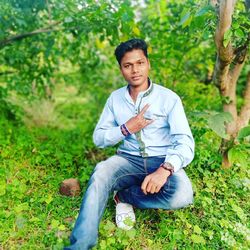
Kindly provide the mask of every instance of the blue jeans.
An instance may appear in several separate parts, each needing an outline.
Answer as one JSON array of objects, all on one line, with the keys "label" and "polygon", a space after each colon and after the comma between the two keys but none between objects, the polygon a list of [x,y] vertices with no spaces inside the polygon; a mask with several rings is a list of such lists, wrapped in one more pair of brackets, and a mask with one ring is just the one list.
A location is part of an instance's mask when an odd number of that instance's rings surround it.
[{"label": "blue jeans", "polygon": [[193,192],[191,183],[184,170],[182,169],[170,176],[165,184],[158,193],[145,195],[141,189],[141,184],[146,176],[156,170],[165,159],[165,157],[150,157],[144,158],[139,156],[135,156],[124,153],[118,152],[119,153],[97,164],[89,181],[86,193],[82,202],[79,214],[70,238],[71,245],[63,249],[66,250],[85,250],[90,249],[97,243],[98,233],[98,227],[108,200],[109,196],[114,190],[118,191],[118,197],[120,201],[132,204],[135,207],[143,209],[150,208],[173,209],[184,207],[192,203],[193,199]]}]

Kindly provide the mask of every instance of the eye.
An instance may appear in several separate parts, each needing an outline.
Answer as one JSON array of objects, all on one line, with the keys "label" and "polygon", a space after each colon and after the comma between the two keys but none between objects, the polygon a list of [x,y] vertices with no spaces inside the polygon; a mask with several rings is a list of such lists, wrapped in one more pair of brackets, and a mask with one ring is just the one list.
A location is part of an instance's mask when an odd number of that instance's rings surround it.
[{"label": "eye", "polygon": [[124,68],[128,69],[130,66],[131,65],[125,65]]},{"label": "eye", "polygon": [[144,61],[139,61],[138,64],[140,65],[144,64]]}]

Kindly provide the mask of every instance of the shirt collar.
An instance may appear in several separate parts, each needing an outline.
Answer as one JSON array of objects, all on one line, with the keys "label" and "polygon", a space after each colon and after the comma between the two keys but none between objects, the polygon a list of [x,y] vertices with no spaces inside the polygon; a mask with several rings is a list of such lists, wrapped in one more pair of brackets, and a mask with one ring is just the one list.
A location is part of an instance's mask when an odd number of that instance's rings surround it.
[{"label": "shirt collar", "polygon": [[153,89],[153,85],[152,81],[148,78],[148,81],[149,85],[148,89],[142,92],[141,91],[139,95],[142,95],[142,97],[146,97],[147,96],[151,93]]},{"label": "shirt collar", "polygon": [[[149,77],[148,80],[149,86],[146,90],[139,93],[138,97],[145,97],[149,95],[153,90],[153,83],[150,79]],[[129,93],[129,86],[128,84],[126,90],[125,95],[126,99],[130,101],[132,103],[133,103],[132,99]]]}]

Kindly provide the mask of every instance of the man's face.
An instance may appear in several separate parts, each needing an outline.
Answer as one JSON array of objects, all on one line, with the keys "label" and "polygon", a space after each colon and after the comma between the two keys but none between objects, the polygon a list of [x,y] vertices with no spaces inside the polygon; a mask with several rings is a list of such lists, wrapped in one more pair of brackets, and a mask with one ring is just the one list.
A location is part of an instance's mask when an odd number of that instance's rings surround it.
[{"label": "man's face", "polygon": [[134,50],[127,52],[126,52],[121,61],[121,64],[120,69],[122,74],[125,79],[130,85],[132,87],[141,87],[147,89],[148,85],[148,75],[150,67],[150,65],[149,61],[146,57],[141,49],[134,49]]}]

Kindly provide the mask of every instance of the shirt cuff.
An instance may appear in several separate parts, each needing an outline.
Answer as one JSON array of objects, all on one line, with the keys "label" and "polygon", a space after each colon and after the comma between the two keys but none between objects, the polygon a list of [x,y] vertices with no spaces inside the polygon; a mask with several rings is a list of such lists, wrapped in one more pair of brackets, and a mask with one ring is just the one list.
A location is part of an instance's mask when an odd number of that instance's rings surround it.
[{"label": "shirt cuff", "polygon": [[180,169],[182,168],[182,161],[178,155],[168,155],[170,156],[166,156],[165,161],[166,162],[170,163],[174,168],[174,172],[176,172]]}]

